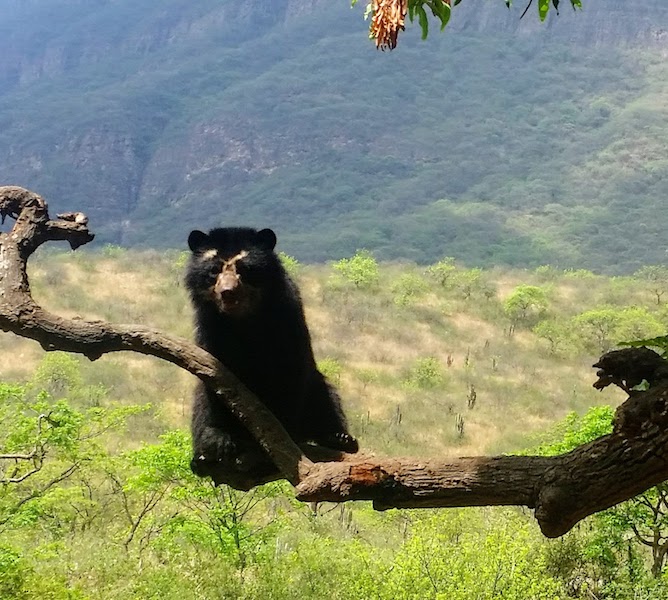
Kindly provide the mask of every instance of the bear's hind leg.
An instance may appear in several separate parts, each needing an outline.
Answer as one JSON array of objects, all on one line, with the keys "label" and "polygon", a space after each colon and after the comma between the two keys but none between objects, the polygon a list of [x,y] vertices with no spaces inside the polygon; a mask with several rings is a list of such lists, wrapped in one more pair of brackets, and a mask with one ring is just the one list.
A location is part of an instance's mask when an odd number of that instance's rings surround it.
[{"label": "bear's hind leg", "polygon": [[356,453],[359,449],[359,444],[356,438],[349,433],[347,422],[341,406],[341,401],[336,389],[326,381],[323,375],[318,372],[313,385],[312,391],[307,400],[302,423],[302,436],[305,440],[314,442],[321,446],[348,453]]}]

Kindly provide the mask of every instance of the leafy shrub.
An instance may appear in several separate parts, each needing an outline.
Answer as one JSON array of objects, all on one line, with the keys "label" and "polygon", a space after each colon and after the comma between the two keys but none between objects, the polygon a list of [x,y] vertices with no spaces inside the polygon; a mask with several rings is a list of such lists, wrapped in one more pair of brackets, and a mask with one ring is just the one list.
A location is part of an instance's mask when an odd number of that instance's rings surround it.
[{"label": "leafy shrub", "polygon": [[317,364],[318,368],[326,378],[335,383],[339,384],[342,370],[342,366],[338,360],[328,357],[318,361]]},{"label": "leafy shrub", "polygon": [[457,270],[455,263],[455,259],[452,257],[446,257],[427,268],[426,273],[433,278],[443,287],[448,287],[451,283],[454,276]]},{"label": "leafy shrub", "polygon": [[503,304],[504,311],[510,320],[513,329],[519,324],[529,325],[537,320],[545,311],[547,307],[547,298],[545,290],[541,287],[529,285],[520,285],[515,288]]},{"label": "leafy shrub", "polygon": [[0,547],[0,597],[4,600],[20,600],[28,597],[23,591],[25,580],[31,575],[30,570],[19,552],[12,548],[3,544]]},{"label": "leafy shrub", "polygon": [[369,251],[365,250],[358,250],[354,256],[350,258],[345,258],[333,264],[333,269],[337,273],[347,282],[360,289],[367,289],[377,285],[379,278],[379,270],[377,261]]},{"label": "leafy shrub", "polygon": [[279,252],[278,255],[281,262],[287,273],[293,278],[297,276],[301,270],[302,266],[297,259],[283,252]]},{"label": "leafy shrub", "polygon": [[427,291],[428,287],[423,278],[414,273],[406,273],[399,278],[396,283],[392,286],[393,298],[395,304],[399,306],[408,306],[412,304],[422,296]]},{"label": "leafy shrub", "polygon": [[438,360],[433,357],[425,357],[417,360],[412,367],[404,381],[405,385],[425,389],[433,388],[441,385],[444,379],[441,366]]}]

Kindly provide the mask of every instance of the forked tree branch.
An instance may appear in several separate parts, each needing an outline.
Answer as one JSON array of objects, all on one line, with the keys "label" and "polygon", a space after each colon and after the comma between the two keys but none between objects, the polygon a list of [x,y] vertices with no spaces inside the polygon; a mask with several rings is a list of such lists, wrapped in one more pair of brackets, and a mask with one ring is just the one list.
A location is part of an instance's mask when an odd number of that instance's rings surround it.
[{"label": "forked tree branch", "polygon": [[62,318],[41,308],[31,297],[26,268],[28,258],[44,241],[65,240],[74,249],[94,239],[83,213],[68,213],[50,221],[45,202],[39,195],[17,186],[0,187],[0,217],[16,219],[12,231],[0,234],[0,329],[38,341],[44,349],[81,353],[93,361],[108,352],[129,351],[157,356],[191,372],[209,386],[254,435],[279,470],[270,476],[254,477],[252,473],[222,471],[215,481],[246,489],[270,479],[285,478],[295,486],[299,500],[343,502],[350,500],[372,500],[376,509],[497,505],[520,505],[532,508],[544,534],[551,537],[561,536],[583,518],[636,495],[668,478],[668,382],[660,381],[647,392],[633,394],[618,410],[614,432],[557,457],[517,456],[456,458],[451,460],[361,457],[324,453],[322,449],[297,446],[270,411],[221,363],[193,343],[137,325],[115,325],[104,322]]}]

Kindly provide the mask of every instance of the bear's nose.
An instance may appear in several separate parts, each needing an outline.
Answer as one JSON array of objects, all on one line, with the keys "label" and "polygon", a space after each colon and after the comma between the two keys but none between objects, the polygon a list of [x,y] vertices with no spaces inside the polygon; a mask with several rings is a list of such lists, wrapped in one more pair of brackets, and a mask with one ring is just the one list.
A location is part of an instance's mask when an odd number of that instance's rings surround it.
[{"label": "bear's nose", "polygon": [[228,297],[234,294],[238,287],[239,281],[239,277],[236,273],[228,271],[223,271],[217,278],[214,288],[214,292],[222,297]]}]

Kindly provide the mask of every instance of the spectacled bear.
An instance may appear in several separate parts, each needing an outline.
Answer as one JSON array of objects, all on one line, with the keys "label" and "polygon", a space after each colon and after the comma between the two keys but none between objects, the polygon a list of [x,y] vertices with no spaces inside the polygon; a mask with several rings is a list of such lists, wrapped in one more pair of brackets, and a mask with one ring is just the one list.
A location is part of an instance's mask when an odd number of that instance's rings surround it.
[{"label": "spectacled bear", "polygon": [[[198,230],[192,231],[187,239],[191,254],[185,280],[194,308],[197,343],[228,367],[274,414],[297,443],[308,442],[351,453],[358,452],[358,442],[349,432],[339,396],[316,366],[299,291],[274,252],[277,239],[272,229],[235,228],[215,228],[207,233]],[[193,456],[191,467],[195,474],[206,477],[219,462],[238,466],[240,456],[261,452],[259,444],[216,395],[200,382],[195,393],[192,418]]]}]

